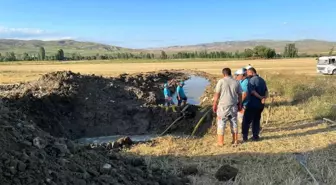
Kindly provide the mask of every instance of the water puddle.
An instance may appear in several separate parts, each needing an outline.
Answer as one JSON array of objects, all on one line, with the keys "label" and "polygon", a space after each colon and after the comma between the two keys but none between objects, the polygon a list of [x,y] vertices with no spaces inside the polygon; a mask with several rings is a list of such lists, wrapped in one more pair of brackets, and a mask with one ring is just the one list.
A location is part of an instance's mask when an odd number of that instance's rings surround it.
[{"label": "water puddle", "polygon": [[[82,138],[78,140],[77,140],[79,144],[83,144],[85,145],[94,143],[99,144],[111,142],[116,141],[121,138],[126,137],[126,136],[127,135],[113,135],[111,136],[105,136],[89,138]],[[133,141],[136,142],[143,142],[150,141],[150,140],[155,138],[159,136],[155,135],[130,135],[132,136],[127,136],[128,137]]]},{"label": "water puddle", "polygon": [[[147,142],[157,138],[160,137],[159,135],[149,134],[145,135],[118,135],[106,136],[87,138],[82,138],[77,140],[78,144],[82,145],[95,144],[100,144],[117,141],[119,139],[125,137],[129,137],[132,141],[137,143],[142,142]],[[188,135],[168,135],[175,138],[190,138],[190,136]],[[193,138],[192,136],[191,138]]]},{"label": "water puddle", "polygon": [[[188,98],[188,103],[190,104],[199,105],[201,101],[200,98],[203,94],[206,88],[210,83],[206,78],[198,76],[192,75],[189,79],[185,81],[185,85],[184,87],[185,93]],[[177,95],[175,92],[173,95],[173,100],[176,105],[177,103]]]},{"label": "water puddle", "polygon": [[[185,84],[184,89],[186,94],[188,98],[188,103],[190,104],[199,105],[201,101],[200,98],[203,94],[206,88],[210,83],[207,79],[199,76],[192,75],[189,79],[185,81]],[[153,135],[147,134],[149,135],[118,135],[106,136],[87,138],[82,138],[77,140],[78,144],[83,144],[85,145],[94,143],[97,144],[101,144],[116,141],[121,138],[128,136],[134,142],[146,142],[156,138],[160,136],[156,135]],[[177,93],[173,94],[173,100],[176,105],[177,103],[177,96],[176,94]],[[170,135],[176,138],[182,138],[187,137],[189,136],[174,135]]]}]

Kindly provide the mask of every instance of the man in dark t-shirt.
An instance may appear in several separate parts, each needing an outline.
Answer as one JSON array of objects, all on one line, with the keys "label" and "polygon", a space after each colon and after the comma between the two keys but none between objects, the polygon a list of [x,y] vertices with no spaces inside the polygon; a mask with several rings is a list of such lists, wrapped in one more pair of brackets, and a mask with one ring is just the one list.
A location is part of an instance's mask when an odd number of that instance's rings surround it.
[{"label": "man in dark t-shirt", "polygon": [[253,140],[255,141],[259,140],[260,124],[261,115],[263,111],[264,107],[265,101],[268,95],[268,89],[266,83],[263,78],[257,75],[257,74],[256,70],[252,67],[247,70],[247,74],[249,78],[248,87],[248,94],[247,96],[248,100],[243,118],[242,130],[243,134],[243,140],[247,142],[250,124],[252,123]]}]

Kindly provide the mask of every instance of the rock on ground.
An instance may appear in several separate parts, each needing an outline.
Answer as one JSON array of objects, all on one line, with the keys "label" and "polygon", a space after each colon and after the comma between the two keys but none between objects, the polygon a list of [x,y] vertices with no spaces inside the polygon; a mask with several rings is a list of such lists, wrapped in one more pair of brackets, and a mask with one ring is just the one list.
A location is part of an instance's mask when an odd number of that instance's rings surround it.
[{"label": "rock on ground", "polygon": [[182,174],[185,175],[196,175],[198,173],[198,169],[196,165],[190,165],[188,166],[184,166],[182,169]]},{"label": "rock on ground", "polygon": [[235,168],[229,165],[224,165],[222,166],[218,169],[218,170],[215,175],[216,179],[220,181],[227,181],[232,180],[234,181],[238,173],[238,169]]}]

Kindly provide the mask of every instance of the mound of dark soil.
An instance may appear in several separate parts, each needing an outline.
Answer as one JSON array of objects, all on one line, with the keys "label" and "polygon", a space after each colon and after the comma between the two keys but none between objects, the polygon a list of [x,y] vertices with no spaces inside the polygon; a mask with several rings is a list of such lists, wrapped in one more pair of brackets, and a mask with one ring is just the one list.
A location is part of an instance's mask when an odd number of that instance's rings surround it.
[{"label": "mound of dark soil", "polygon": [[[183,178],[171,175],[158,169],[148,169],[142,159],[134,157],[125,157],[109,149],[98,147],[90,150],[76,145],[71,139],[109,135],[117,135],[161,133],[176,119],[182,115],[181,111],[183,107],[177,107],[176,110],[163,108],[157,105],[163,102],[162,85],[169,80],[186,80],[189,74],[179,71],[164,71],[133,75],[123,74],[116,78],[106,78],[90,75],[82,75],[65,71],[47,74],[34,82],[0,86],[0,184],[76,184],[80,185],[93,184],[184,184],[188,182]],[[190,134],[197,122],[204,112],[200,113],[197,106],[190,106],[187,110],[189,116],[172,127],[170,131],[179,133]],[[176,84],[172,84],[171,90],[174,91]]]},{"label": "mound of dark soil", "polygon": [[51,184],[55,185],[64,184],[87,185],[100,184],[105,185],[127,184],[131,185],[142,184],[185,184],[186,180],[166,173],[157,169],[154,170],[148,169],[143,160],[138,158],[132,157],[125,158],[117,153],[107,151],[87,150],[76,146],[71,140],[54,137],[40,129],[33,121],[26,121],[21,113],[4,106],[0,104],[0,184],[6,185],[7,184],[20,185]]},{"label": "mound of dark soil", "polygon": [[[161,71],[157,72],[131,75],[123,74],[116,78],[105,78],[97,76],[76,74],[71,72],[56,72],[44,75],[39,80],[29,83],[0,86],[0,148],[0,184],[134,184],[186,184],[187,181],[183,178],[171,175],[158,169],[148,169],[141,158],[121,156],[112,149],[98,147],[90,150],[86,148],[78,146],[70,140],[83,137],[90,137],[121,134],[143,134],[160,133],[176,119],[182,115],[181,111],[183,107],[179,107],[166,109],[156,105],[163,103],[162,84],[173,79],[177,81],[188,79],[188,75],[180,71]],[[189,116],[172,127],[170,132],[190,134],[199,119],[204,114],[198,111],[199,107],[190,105],[187,111]],[[172,84],[171,90],[174,91],[176,84]]]},{"label": "mound of dark soil", "polygon": [[[155,105],[163,101],[162,86],[167,80],[175,79],[177,81],[188,78],[187,74],[177,71],[170,72],[166,71],[131,75],[124,74],[117,78],[105,78],[97,76],[76,74],[71,72],[56,72],[44,75],[39,80],[30,83],[6,86],[1,86],[2,91],[1,94],[7,107],[15,108],[18,112],[22,112],[27,117],[26,119],[35,122],[38,127],[49,133],[53,136],[75,139],[83,137],[91,137],[122,134],[124,135],[137,134],[160,133],[171,123],[181,115],[181,108],[176,108],[176,112],[171,109],[167,110]],[[194,118],[185,119],[171,129],[183,133],[190,134],[199,117]],[[191,106],[191,110],[196,112],[199,107]]]}]

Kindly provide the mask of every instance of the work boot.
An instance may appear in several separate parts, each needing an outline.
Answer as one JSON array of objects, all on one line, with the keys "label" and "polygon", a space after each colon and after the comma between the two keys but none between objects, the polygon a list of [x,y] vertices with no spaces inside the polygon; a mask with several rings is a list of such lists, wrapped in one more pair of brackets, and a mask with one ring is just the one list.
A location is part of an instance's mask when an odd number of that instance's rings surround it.
[{"label": "work boot", "polygon": [[235,134],[232,134],[232,140],[231,144],[234,144],[235,142]]},{"label": "work boot", "polygon": [[233,140],[232,142],[233,146],[237,146],[238,144],[238,133],[234,133],[236,134],[232,134]]},{"label": "work boot", "polygon": [[217,135],[217,141],[218,139],[217,144],[219,146],[223,146],[224,144],[224,135]]}]

